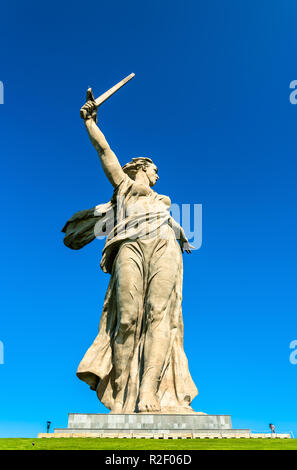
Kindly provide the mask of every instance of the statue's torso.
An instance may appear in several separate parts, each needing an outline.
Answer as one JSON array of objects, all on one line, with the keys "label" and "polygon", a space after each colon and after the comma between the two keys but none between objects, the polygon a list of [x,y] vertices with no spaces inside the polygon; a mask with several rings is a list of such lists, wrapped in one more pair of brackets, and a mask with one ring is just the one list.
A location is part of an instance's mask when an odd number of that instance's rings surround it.
[{"label": "statue's torso", "polygon": [[130,192],[130,196],[126,202],[126,215],[128,216],[135,215],[141,213],[158,212],[162,212],[165,210],[169,210],[171,205],[171,201],[169,197],[164,195],[160,195],[154,191],[143,184],[134,182]]}]

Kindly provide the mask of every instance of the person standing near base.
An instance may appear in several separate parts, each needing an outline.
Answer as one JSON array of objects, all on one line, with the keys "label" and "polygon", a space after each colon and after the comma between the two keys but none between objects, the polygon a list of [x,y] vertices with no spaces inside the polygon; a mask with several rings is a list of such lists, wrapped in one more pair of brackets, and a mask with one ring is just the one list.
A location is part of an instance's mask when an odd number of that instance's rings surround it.
[{"label": "person standing near base", "polygon": [[275,426],[271,423],[270,422],[269,427],[270,429],[272,434],[275,434]]}]

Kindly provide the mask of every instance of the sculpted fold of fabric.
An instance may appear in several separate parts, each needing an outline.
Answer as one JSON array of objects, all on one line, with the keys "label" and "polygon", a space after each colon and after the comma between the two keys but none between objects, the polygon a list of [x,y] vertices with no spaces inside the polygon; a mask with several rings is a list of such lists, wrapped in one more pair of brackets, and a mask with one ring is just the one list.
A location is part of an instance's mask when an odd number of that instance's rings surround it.
[{"label": "sculpted fold of fabric", "polygon": [[[147,190],[126,176],[115,190],[111,200],[92,209],[78,212],[66,223],[63,229],[65,236],[64,243],[72,249],[79,249],[90,242],[96,237],[106,236],[101,263],[102,270],[111,274],[109,285],[106,294],[98,334],[79,365],[76,375],[98,393],[99,400],[109,409],[113,409],[115,397],[122,390],[123,413],[137,412],[140,386],[150,366],[144,367],[144,351],[148,336],[148,324],[151,332],[156,328],[165,333],[160,345],[160,350],[166,343],[166,354],[162,355],[161,373],[158,379],[157,392],[162,412],[194,412],[189,405],[198,392],[190,374],[183,344],[182,291],[183,269],[182,253],[176,238],[185,237],[183,230],[170,215],[170,200],[165,196],[160,195],[151,189]],[[140,208],[144,196],[150,204],[149,212]]]}]

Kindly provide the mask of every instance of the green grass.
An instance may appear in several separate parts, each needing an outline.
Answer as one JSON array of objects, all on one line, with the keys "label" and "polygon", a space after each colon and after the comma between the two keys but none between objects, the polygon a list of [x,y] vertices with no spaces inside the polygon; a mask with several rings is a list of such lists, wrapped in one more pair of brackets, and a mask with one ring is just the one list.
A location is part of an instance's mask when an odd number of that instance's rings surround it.
[{"label": "green grass", "polygon": [[0,450],[297,450],[297,439],[205,439],[165,440],[141,439],[94,438],[39,438],[0,438]]}]

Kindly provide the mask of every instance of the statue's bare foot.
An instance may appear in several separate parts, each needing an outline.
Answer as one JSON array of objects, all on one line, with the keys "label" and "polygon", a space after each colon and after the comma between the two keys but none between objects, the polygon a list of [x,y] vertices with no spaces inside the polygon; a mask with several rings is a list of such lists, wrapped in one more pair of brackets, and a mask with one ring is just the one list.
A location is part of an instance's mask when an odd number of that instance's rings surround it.
[{"label": "statue's bare foot", "polygon": [[113,414],[122,413],[123,409],[123,403],[120,401],[115,400],[113,408],[111,410],[111,414]]},{"label": "statue's bare foot", "polygon": [[138,411],[141,412],[155,412],[160,411],[160,403],[155,393],[151,392],[141,392],[140,396],[140,400],[138,404]]}]

